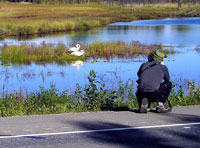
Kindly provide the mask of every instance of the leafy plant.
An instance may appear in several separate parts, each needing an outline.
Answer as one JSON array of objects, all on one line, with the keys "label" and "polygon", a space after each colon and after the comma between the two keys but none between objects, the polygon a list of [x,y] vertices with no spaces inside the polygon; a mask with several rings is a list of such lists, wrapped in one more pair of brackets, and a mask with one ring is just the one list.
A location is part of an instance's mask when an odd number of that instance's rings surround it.
[{"label": "leafy plant", "polygon": [[0,116],[5,116],[5,108],[6,110],[4,103],[4,99],[2,98],[0,98]]},{"label": "leafy plant", "polygon": [[112,109],[112,105],[114,100],[116,97],[117,96],[115,91],[113,90],[109,91],[105,89],[105,83],[102,83],[96,80],[96,74],[93,69],[90,72],[90,76],[88,76],[89,84],[90,85],[86,84],[84,89],[85,93],[85,99],[84,97],[85,103],[85,104],[88,110],[93,110],[97,111],[102,110],[108,110]]}]

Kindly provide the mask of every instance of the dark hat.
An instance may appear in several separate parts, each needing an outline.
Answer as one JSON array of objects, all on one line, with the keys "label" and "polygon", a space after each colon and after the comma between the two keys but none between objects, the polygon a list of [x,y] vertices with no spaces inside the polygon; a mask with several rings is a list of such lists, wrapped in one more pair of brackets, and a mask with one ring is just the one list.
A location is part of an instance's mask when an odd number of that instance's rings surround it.
[{"label": "dark hat", "polygon": [[154,53],[150,53],[148,56],[148,61],[151,62],[155,59],[153,59]]},{"label": "dark hat", "polygon": [[163,59],[168,57],[166,55],[163,51],[158,50],[154,51],[153,55],[154,53],[153,59],[159,62],[163,62],[161,61],[165,60]]}]

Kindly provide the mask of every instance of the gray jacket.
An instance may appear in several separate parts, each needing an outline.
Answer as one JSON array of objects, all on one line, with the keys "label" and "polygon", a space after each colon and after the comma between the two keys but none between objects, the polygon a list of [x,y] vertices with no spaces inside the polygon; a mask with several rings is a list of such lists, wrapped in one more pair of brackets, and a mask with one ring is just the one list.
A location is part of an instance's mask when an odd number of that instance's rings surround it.
[{"label": "gray jacket", "polygon": [[[138,88],[140,91],[149,92],[153,92],[157,91],[160,87],[160,84],[164,81],[168,81],[170,80],[169,71],[168,73],[168,68],[164,65],[161,64],[157,61],[151,61],[153,62],[148,61],[148,62],[142,64],[138,71],[137,76],[138,74],[139,79],[138,84]],[[150,66],[153,65],[152,67]],[[147,68],[148,67],[150,68]],[[147,70],[144,70],[145,69]]]}]

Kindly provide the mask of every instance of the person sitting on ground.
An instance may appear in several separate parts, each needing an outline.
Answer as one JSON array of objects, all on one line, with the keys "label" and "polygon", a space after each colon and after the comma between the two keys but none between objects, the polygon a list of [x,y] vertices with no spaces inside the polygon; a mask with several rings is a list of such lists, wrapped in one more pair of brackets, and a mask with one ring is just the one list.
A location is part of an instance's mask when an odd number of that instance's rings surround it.
[{"label": "person sitting on ground", "polygon": [[167,112],[171,110],[165,105],[165,104],[169,96],[171,90],[172,84],[170,81],[170,77],[167,66],[164,65],[164,58],[168,58],[167,57],[164,52],[160,51],[161,50],[157,50],[150,54],[149,54],[147,62],[142,64],[139,69],[137,74],[139,78],[137,81],[138,85],[136,95],[137,99],[139,103],[139,112],[142,113],[147,113],[148,104],[150,104],[150,102],[158,102],[158,107],[157,105],[156,110],[159,112]]}]

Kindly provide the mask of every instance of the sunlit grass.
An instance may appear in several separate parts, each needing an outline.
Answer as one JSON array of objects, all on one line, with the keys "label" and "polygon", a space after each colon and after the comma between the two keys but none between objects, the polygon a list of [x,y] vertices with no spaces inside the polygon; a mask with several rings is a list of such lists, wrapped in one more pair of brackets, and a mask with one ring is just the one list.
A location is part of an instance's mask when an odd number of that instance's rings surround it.
[{"label": "sunlit grass", "polygon": [[127,57],[135,57],[139,55],[146,55],[155,50],[162,50],[168,54],[173,54],[176,52],[172,49],[166,49],[160,44],[150,44],[150,45],[138,42],[139,41],[133,41],[129,43],[126,43],[122,41],[113,42],[115,41],[111,42],[97,42],[93,43],[88,46],[84,45],[81,46],[81,50],[85,50],[85,55],[81,57],[71,56],[67,46],[61,43],[57,45],[43,43],[39,45],[30,44],[18,45],[14,45],[8,46],[6,43],[2,48],[1,59],[3,62],[22,63],[28,63],[32,61],[35,62],[42,61],[47,62],[51,62],[55,61],[62,62],[68,61],[68,62],[79,59],[83,60],[87,58],[100,58],[98,57],[110,59],[117,56],[118,57],[126,58]]},{"label": "sunlit grass", "polygon": [[6,36],[13,35],[24,35],[40,33],[49,33],[62,31],[75,30],[87,30],[93,27],[103,26],[103,25],[107,24],[111,21],[104,8],[91,7],[94,5],[32,5],[34,4],[27,5],[8,3],[0,3],[0,11],[1,9],[0,18],[0,28],[1,28],[0,32]]},{"label": "sunlit grass", "polygon": [[19,36],[37,34],[48,33],[59,32],[75,30],[82,30],[84,31],[89,29],[93,27],[102,26],[106,24],[110,21],[109,20],[108,18],[99,18],[93,19],[88,17],[83,20],[80,18],[65,19],[61,19],[53,20],[55,19],[41,20],[36,21],[38,22],[33,21],[29,21],[25,20],[26,21],[20,22],[18,19],[16,22],[12,22],[8,24],[4,23],[1,23],[0,26],[0,33],[4,34],[5,35],[17,35]]},{"label": "sunlit grass", "polygon": [[67,47],[62,44],[59,44],[55,46],[53,44],[49,44],[43,43],[42,44],[38,46],[36,45],[19,45],[21,46],[16,45],[8,46],[9,45],[4,45],[2,48],[1,60],[4,62],[21,63],[28,63],[32,61],[35,62],[43,61],[46,62],[50,62],[57,61],[55,62],[69,61],[73,61],[79,59],[84,60],[86,56],[80,57],[71,56],[70,53],[67,52]]},{"label": "sunlit grass", "polygon": [[113,42],[115,41],[111,42],[96,42],[92,44],[90,44],[88,49],[86,55],[92,57],[104,57],[109,58],[117,56],[120,57],[132,57],[140,55],[147,55],[152,52],[156,50],[162,50],[169,54],[173,54],[176,52],[172,49],[167,50],[161,45],[163,44],[145,44],[138,41],[133,41],[129,43],[126,43],[122,41]]},{"label": "sunlit grass", "polygon": [[[132,8],[125,8],[118,6],[108,6],[104,4],[90,3],[92,4],[70,4],[66,5],[62,4],[52,5],[38,4],[10,3],[8,2],[4,3],[0,2],[0,36],[13,36],[15,35],[20,36],[32,34],[48,33],[75,30],[86,30],[95,27],[104,26],[110,23],[118,21],[129,21],[141,19],[153,19],[169,17],[175,17],[177,14],[182,13],[189,9],[187,5],[184,5],[182,9],[177,9],[177,4],[153,5],[148,5],[144,6],[140,5],[136,5]],[[196,9],[200,14],[200,9],[197,4],[197,6],[191,6],[190,9]]]}]

